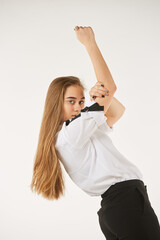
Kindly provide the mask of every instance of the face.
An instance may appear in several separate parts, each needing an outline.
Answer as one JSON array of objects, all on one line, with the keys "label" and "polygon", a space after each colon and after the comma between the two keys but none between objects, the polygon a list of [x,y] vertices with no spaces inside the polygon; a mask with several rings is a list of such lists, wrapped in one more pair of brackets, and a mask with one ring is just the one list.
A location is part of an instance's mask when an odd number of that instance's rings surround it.
[{"label": "face", "polygon": [[85,108],[84,107],[85,102],[85,98],[83,93],[83,89],[79,86],[77,85],[73,85],[75,86],[69,86],[66,90],[64,97],[63,114],[63,122],[65,121],[73,118],[80,113],[81,109]]}]

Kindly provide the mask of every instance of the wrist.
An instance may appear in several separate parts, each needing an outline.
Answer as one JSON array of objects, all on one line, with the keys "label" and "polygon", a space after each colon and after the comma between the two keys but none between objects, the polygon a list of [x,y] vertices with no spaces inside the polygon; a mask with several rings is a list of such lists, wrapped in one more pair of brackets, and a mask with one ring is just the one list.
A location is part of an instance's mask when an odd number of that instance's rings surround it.
[{"label": "wrist", "polygon": [[95,40],[91,40],[93,41],[89,41],[85,44],[85,48],[88,50],[92,49],[98,46],[97,45],[97,44]]}]

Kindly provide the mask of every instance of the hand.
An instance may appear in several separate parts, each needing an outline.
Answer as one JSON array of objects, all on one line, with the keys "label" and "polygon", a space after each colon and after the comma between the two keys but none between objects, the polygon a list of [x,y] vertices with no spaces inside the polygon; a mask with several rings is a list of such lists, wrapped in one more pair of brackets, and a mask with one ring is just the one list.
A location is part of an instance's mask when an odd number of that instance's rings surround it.
[{"label": "hand", "polygon": [[101,106],[105,105],[104,104],[104,100],[105,96],[109,96],[109,92],[106,88],[105,90],[103,83],[99,82],[97,82],[91,89],[89,92],[90,96],[90,100],[92,101],[94,100]]},{"label": "hand", "polygon": [[76,35],[78,39],[83,45],[88,46],[86,45],[93,43],[91,42],[95,43],[95,36],[93,31],[91,27],[90,26],[88,27],[76,26],[74,29],[76,33]]}]

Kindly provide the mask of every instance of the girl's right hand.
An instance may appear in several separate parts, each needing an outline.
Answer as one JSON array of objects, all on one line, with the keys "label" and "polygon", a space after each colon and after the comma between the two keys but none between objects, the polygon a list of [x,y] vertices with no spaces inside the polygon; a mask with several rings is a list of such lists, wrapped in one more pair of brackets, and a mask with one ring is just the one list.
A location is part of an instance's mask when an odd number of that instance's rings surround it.
[{"label": "girl's right hand", "polygon": [[[95,85],[91,88],[89,92],[90,98],[91,101],[95,100],[96,101],[95,99],[98,97],[101,98],[105,98],[104,97],[109,95],[109,89],[108,91],[105,87],[104,89],[104,84],[101,82],[97,81]],[[104,99],[100,99],[102,100]]]},{"label": "girl's right hand", "polygon": [[92,43],[93,41],[95,44],[95,36],[93,31],[91,27],[90,26],[88,27],[76,26],[74,29],[76,33],[76,35],[78,39],[83,45],[87,46],[87,45]]}]

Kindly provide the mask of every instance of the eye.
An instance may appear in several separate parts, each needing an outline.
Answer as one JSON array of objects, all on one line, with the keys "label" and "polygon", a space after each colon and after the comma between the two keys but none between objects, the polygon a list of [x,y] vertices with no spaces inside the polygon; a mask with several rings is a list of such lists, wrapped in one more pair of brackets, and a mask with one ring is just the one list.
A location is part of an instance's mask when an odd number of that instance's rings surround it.
[{"label": "eye", "polygon": [[85,102],[83,101],[79,101],[83,104]]},{"label": "eye", "polygon": [[72,100],[69,101],[70,103],[75,101]]},{"label": "eye", "polygon": [[[74,103],[74,101],[72,100],[70,100],[69,103]],[[83,102],[85,101],[80,101],[81,104],[85,103]]]}]

